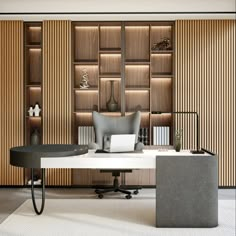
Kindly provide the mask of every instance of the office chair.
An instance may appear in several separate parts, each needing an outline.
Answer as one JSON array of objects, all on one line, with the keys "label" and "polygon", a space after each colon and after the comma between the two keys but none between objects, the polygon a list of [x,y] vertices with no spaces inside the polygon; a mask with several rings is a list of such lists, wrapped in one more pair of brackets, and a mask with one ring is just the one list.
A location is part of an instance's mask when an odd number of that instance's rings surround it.
[{"label": "office chair", "polygon": [[[106,116],[94,111],[92,115],[93,117],[93,121],[95,132],[95,137],[96,143],[89,143],[89,149],[103,149],[103,141],[105,135],[120,134],[136,134],[135,143],[135,150],[140,151],[143,149],[144,145],[138,141],[138,135],[140,127],[141,113],[138,111],[130,115],[122,117],[112,117]],[[100,172],[111,172],[114,177],[113,186],[110,188],[100,190],[98,189],[95,190],[95,193],[97,193],[99,198],[103,198],[103,193],[114,192],[120,192],[128,195],[124,196],[128,199],[132,198],[131,193],[132,192],[127,190],[136,190],[132,193],[137,194],[141,187],[137,186],[126,189],[121,187],[118,180],[120,173],[132,172],[132,170],[100,170]]]}]

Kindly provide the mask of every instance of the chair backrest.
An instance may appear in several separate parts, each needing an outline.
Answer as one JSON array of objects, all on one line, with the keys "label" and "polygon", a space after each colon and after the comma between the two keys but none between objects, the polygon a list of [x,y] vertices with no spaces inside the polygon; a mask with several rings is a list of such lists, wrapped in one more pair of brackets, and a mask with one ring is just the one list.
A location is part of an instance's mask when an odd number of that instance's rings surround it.
[{"label": "chair backrest", "polygon": [[95,111],[93,113],[93,122],[95,130],[95,134],[96,142],[102,150],[103,146],[103,139],[104,135],[121,134],[135,134],[136,136],[135,142],[137,143],[138,141],[138,135],[140,127],[141,115],[140,111],[138,111],[130,115],[121,117],[112,117],[103,115]]}]

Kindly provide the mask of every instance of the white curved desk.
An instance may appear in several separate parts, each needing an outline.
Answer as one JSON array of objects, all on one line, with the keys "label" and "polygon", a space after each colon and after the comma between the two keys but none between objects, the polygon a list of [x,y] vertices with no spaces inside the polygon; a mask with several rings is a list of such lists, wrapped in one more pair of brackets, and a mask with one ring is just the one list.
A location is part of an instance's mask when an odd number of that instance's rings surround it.
[{"label": "white curved desk", "polygon": [[[158,212],[156,223],[156,227],[213,227],[218,225],[218,197],[217,156],[207,151],[203,154],[193,154],[188,150],[182,150],[178,153],[173,150],[154,150],[148,149],[140,153],[95,153],[94,149],[85,154],[77,155],[77,152],[71,156],[60,152],[55,158],[51,152],[49,156],[43,153],[38,160],[37,167],[32,166],[31,168],[42,168],[42,200],[41,209],[38,210],[34,199],[34,195],[32,194],[33,205],[36,213],[39,214],[43,213],[45,198],[45,168],[52,168],[92,169],[156,169],[156,212]],[[22,164],[18,160],[18,156],[11,155],[13,164]],[[29,160],[20,158],[25,160],[25,164],[29,164]],[[80,153],[85,153],[75,149]]]},{"label": "white curved desk", "polygon": [[173,150],[160,151],[156,150],[145,150],[141,153],[95,153],[95,150],[90,150],[86,154],[74,156],[60,157],[47,158],[49,157],[41,158],[41,168],[67,168],[90,169],[156,169],[156,156],[187,156],[191,155],[196,156],[200,156],[209,155],[208,153],[202,154],[193,154],[188,150],[183,150],[180,152],[176,152]]},{"label": "white curved desk", "polygon": [[76,156],[46,158],[41,158],[41,168],[67,168],[90,169],[156,169],[156,216],[156,227],[214,227],[218,225],[218,196],[217,157],[213,154],[205,152],[204,154],[193,154],[188,150],[182,150],[178,153],[173,150],[144,150],[143,153],[96,153],[93,149],[87,153],[82,155]]}]

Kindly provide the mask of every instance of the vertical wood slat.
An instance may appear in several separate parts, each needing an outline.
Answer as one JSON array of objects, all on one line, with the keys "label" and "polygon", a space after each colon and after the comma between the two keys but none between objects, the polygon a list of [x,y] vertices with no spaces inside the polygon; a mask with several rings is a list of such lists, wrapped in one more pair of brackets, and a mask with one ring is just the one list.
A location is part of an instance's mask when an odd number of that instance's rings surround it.
[{"label": "vertical wood slat", "polygon": [[[71,21],[61,21],[44,21],[43,24],[43,144],[71,144]],[[71,185],[71,169],[49,169],[47,172],[47,185]]]},{"label": "vertical wood slat", "polygon": [[23,111],[23,103],[24,105],[23,96],[23,21],[0,21],[0,112],[1,110],[0,117],[0,185],[23,185],[23,168],[17,168],[9,165],[9,149],[14,146],[18,146],[23,145],[24,130]]},{"label": "vertical wood slat", "polygon": [[[235,165],[235,122],[236,118],[235,113],[235,103],[236,99],[235,92],[235,59],[236,55],[235,50],[235,43],[236,39],[235,34],[236,24],[236,20],[178,20],[176,23],[176,46],[177,52],[175,90],[175,111],[198,111],[200,118],[200,146],[217,153],[219,160],[219,186],[236,186]],[[177,119],[177,127],[183,126],[184,132],[183,142],[184,148],[194,148],[196,142],[195,138],[196,131],[193,127],[194,123],[184,117]]]}]

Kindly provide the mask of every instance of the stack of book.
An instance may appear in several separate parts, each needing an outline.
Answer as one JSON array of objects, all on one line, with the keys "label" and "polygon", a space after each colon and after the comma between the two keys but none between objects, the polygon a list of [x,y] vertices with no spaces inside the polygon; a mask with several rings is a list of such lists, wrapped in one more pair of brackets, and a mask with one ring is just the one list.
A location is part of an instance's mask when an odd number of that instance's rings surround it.
[{"label": "stack of book", "polygon": [[78,144],[84,145],[88,145],[91,142],[95,142],[95,138],[94,127],[92,126],[79,126],[78,129]]},{"label": "stack of book", "polygon": [[140,128],[139,133],[138,141],[143,143],[145,145],[149,145],[149,128]]},{"label": "stack of book", "polygon": [[170,145],[170,127],[168,126],[154,126],[153,129],[153,145]]}]

